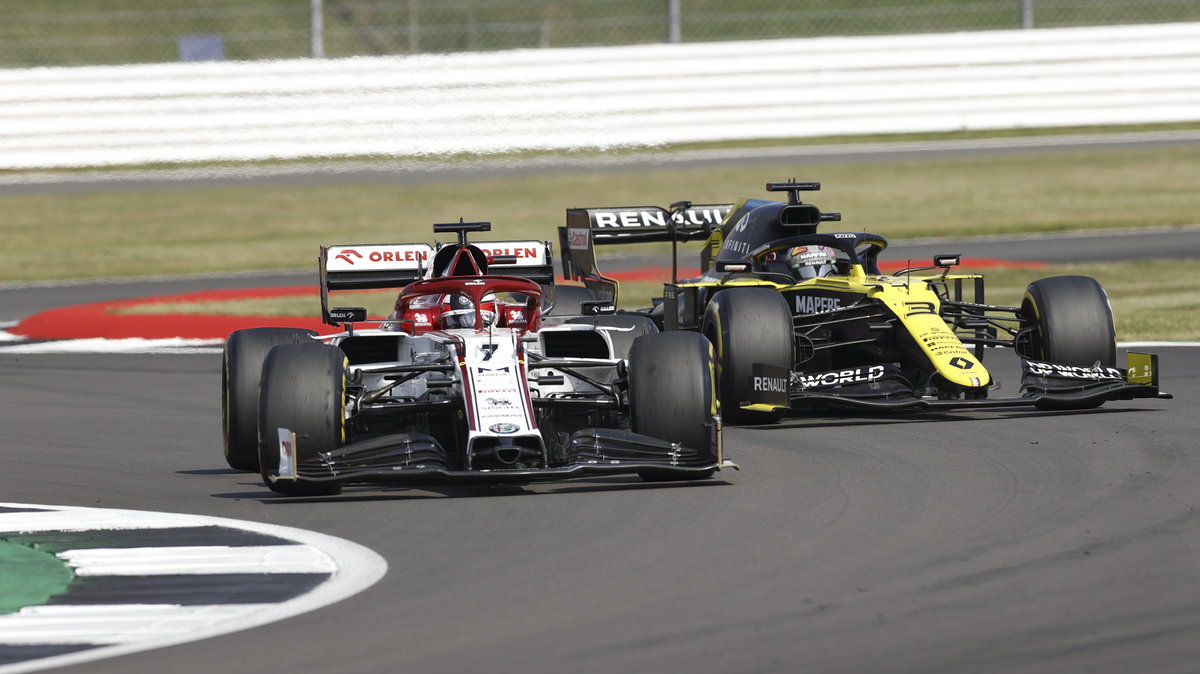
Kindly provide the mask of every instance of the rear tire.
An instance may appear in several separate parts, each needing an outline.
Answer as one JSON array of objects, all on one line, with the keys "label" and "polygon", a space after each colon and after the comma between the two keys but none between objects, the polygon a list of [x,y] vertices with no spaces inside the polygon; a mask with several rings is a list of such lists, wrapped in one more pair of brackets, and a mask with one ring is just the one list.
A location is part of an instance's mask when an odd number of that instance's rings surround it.
[{"label": "rear tire", "polygon": [[1108,297],[1100,284],[1094,278],[1083,276],[1059,276],[1037,280],[1028,285],[1021,309],[1022,317],[1032,329],[1032,357],[1048,362],[1079,367],[1090,367],[1098,362],[1101,366],[1114,367],[1116,363],[1115,329]]},{"label": "rear tire", "polygon": [[[629,392],[633,431],[668,442],[680,444],[688,449],[709,452],[712,463],[717,463],[715,364],[711,343],[698,333],[673,331],[647,335],[636,339],[631,347],[628,362]],[[666,481],[710,478],[715,469],[702,474],[681,474],[667,470],[661,471],[647,470],[638,472],[647,481]]]},{"label": "rear tire", "polygon": [[336,483],[306,482],[302,479],[293,480],[271,480],[270,475],[279,471],[278,428],[287,428],[295,433],[296,464],[302,465],[315,459],[318,453],[335,449],[345,444],[345,410],[347,362],[345,355],[338,347],[316,343],[282,345],[271,350],[264,365],[259,409],[260,413],[259,462],[264,482],[274,491],[290,495],[327,495],[340,493],[342,487]]},{"label": "rear tire", "polygon": [[718,387],[722,419],[729,423],[750,424],[776,422],[786,411],[764,412],[740,409],[740,403],[753,399],[753,367],[756,362],[791,369],[793,349],[793,329],[791,313],[786,301],[778,291],[767,288],[746,287],[722,290],[715,295],[706,307],[702,330],[716,350]]},{"label": "rear tire", "polygon": [[258,441],[258,421],[259,389],[264,361],[269,351],[277,345],[312,342],[316,335],[315,331],[293,328],[253,328],[234,331],[228,336],[224,349],[222,380],[222,410],[225,459],[232,469],[259,472]]}]

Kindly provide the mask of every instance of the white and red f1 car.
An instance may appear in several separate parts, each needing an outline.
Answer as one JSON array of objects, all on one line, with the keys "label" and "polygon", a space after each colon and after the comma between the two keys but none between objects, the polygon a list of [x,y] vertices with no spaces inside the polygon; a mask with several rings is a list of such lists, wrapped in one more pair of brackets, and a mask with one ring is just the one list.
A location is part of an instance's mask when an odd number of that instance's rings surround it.
[{"label": "white and red f1 car", "polygon": [[[223,367],[225,456],[232,468],[259,471],[270,490],[291,495],[335,494],[350,483],[402,483],[426,480],[523,482],[581,476],[635,474],[647,480],[705,479],[733,463],[723,460],[712,345],[701,333],[661,332],[650,318],[617,314],[604,302],[569,303],[574,315],[555,309],[550,243],[535,241],[468,243],[467,232],[491,230],[489,222],[437,224],[434,232],[457,234],[455,243],[330,246],[320,250],[321,308],[325,322],[343,329],[328,335],[288,328],[260,328],[235,331],[226,342]],[[331,291],[401,288],[390,316],[368,320],[364,307],[329,307]]]}]

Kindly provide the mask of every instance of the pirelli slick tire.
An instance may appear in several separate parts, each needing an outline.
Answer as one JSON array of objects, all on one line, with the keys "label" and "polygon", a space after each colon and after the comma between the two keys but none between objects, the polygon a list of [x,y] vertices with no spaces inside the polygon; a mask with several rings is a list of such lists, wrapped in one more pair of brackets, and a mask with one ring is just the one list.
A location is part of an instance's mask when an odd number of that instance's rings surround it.
[{"label": "pirelli slick tire", "polygon": [[786,301],[777,290],[766,288],[728,288],[717,293],[707,305],[702,324],[702,332],[713,344],[716,352],[718,389],[722,418],[726,423],[745,424],[771,423],[778,420],[786,411],[761,411],[740,409],[741,403],[755,398],[753,390],[756,363],[791,371],[793,351],[793,329],[791,313]]},{"label": "pirelli slick tire", "polygon": [[259,389],[264,360],[271,349],[278,345],[313,342],[315,331],[290,328],[253,328],[234,331],[227,339],[224,348],[222,376],[222,410],[225,459],[231,468],[246,471],[259,471],[258,442],[258,423]]},{"label": "pirelli slick tire", "polygon": [[[633,431],[671,443],[678,443],[692,452],[700,452],[705,460],[715,464],[718,459],[716,418],[715,361],[709,341],[697,332],[673,332],[644,335],[636,339],[631,347],[628,362],[629,393]],[[642,478],[649,481],[686,480],[711,477],[715,469],[702,474],[681,474],[677,472],[648,470],[638,472]]]},{"label": "pirelli slick tire", "polygon": [[1032,329],[1031,334],[1032,356],[1043,361],[1073,366],[1089,367],[1098,363],[1102,366],[1112,367],[1116,366],[1116,350],[1115,329],[1109,300],[1101,285],[1094,278],[1083,276],[1057,276],[1034,281],[1028,286],[1021,307],[1022,317]]},{"label": "pirelli slick tire", "polygon": [[296,464],[302,465],[315,459],[318,453],[331,450],[345,444],[344,412],[346,397],[347,363],[344,353],[336,347],[319,343],[282,345],[271,350],[264,364],[259,407],[259,462],[264,481],[272,491],[289,495],[326,495],[340,493],[340,484],[297,480],[275,479],[280,464],[278,428],[290,429],[295,435]]}]

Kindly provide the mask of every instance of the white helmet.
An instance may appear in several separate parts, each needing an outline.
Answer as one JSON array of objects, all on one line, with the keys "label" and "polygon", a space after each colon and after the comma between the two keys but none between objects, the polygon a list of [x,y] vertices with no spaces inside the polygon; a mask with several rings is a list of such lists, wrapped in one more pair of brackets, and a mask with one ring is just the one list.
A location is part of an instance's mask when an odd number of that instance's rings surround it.
[{"label": "white helmet", "polygon": [[788,251],[787,260],[788,269],[796,280],[801,281],[808,279],[827,276],[835,271],[836,254],[832,248],[822,245],[800,246],[794,247]]},{"label": "white helmet", "polygon": [[438,318],[440,327],[445,329],[475,328],[476,313],[474,309],[456,309],[443,311]]},{"label": "white helmet", "polygon": [[[476,327],[476,312],[474,303],[468,295],[454,294],[445,296],[443,303],[443,309],[439,317],[439,326],[443,329],[472,329]],[[495,311],[496,299],[494,294],[489,293],[482,298],[479,314],[483,329],[489,327],[495,322],[496,315]]]}]

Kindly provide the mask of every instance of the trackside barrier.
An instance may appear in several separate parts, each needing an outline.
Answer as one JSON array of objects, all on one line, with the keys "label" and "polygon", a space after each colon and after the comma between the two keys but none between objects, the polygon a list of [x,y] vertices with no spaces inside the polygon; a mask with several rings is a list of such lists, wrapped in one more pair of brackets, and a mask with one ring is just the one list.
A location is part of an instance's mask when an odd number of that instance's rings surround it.
[{"label": "trackside barrier", "polygon": [[393,57],[0,70],[0,169],[373,155],[418,156],[448,153],[645,146],[693,141],[1102,124],[1190,121],[1200,117],[1200,22],[1129,26],[540,50]]}]

